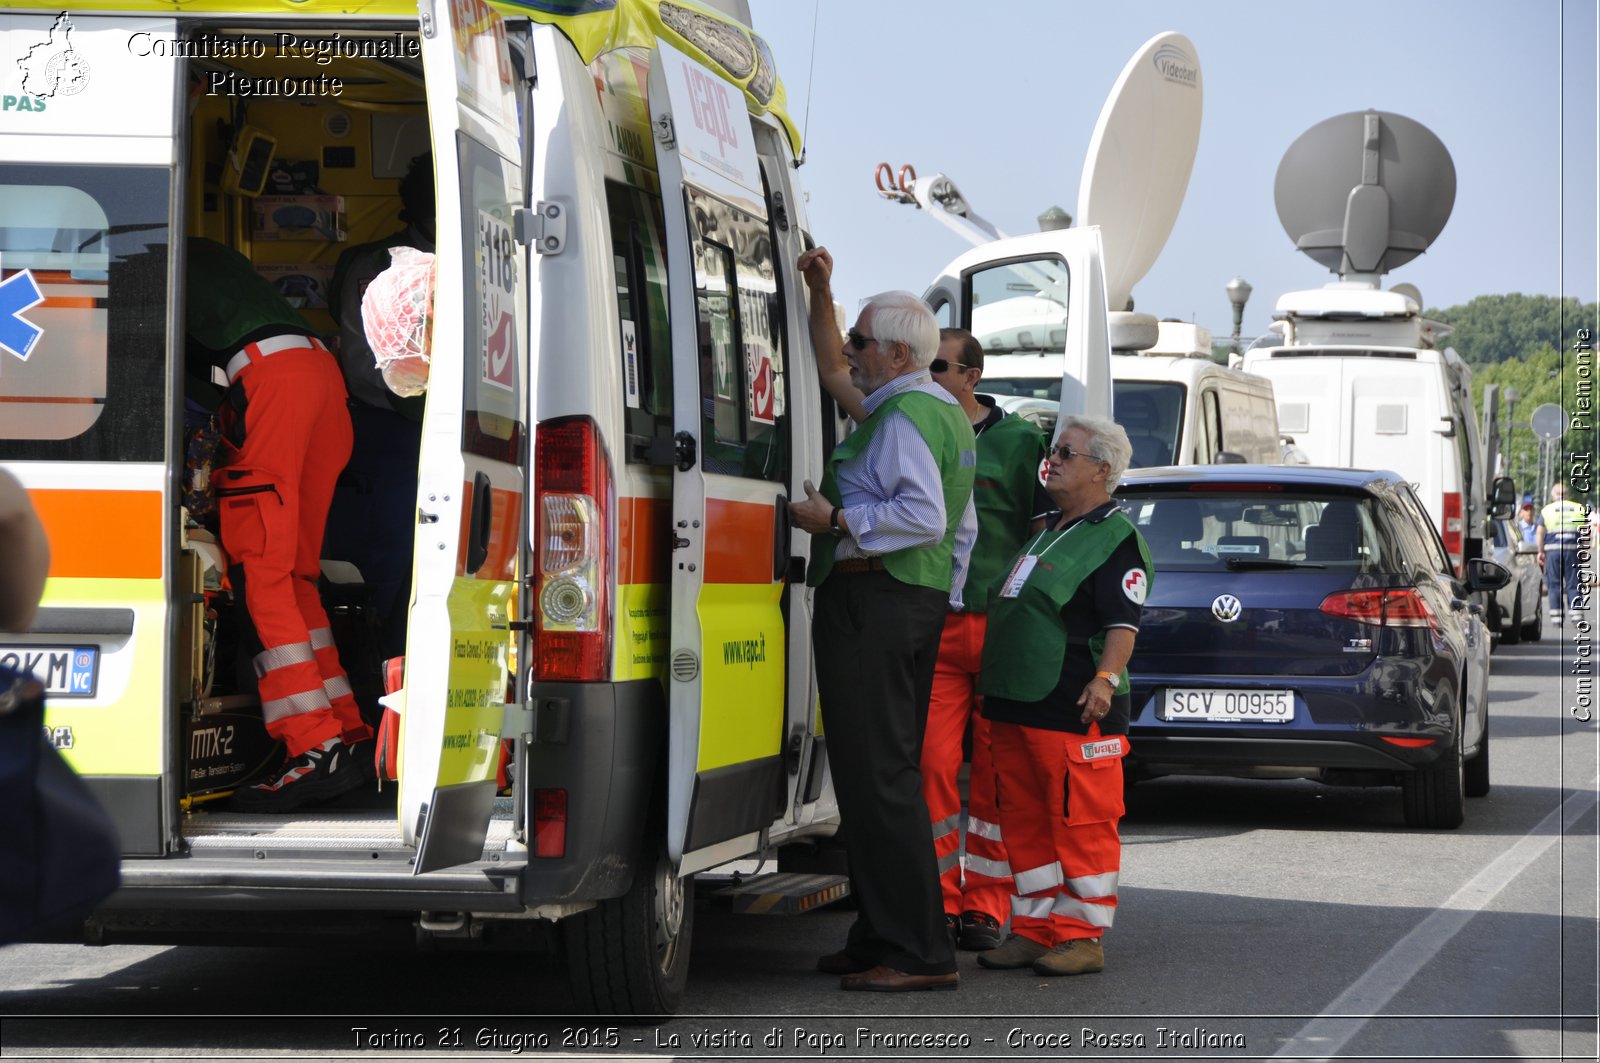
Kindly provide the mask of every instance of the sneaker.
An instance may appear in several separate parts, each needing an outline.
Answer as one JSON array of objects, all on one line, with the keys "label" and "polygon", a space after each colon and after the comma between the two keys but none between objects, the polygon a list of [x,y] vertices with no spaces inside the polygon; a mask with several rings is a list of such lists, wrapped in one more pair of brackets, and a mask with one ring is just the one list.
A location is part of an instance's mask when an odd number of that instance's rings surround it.
[{"label": "sneaker", "polygon": [[945,913],[945,921],[946,929],[952,943],[958,942],[961,930],[961,917],[952,913]]},{"label": "sneaker", "polygon": [[977,959],[978,965],[991,969],[1018,969],[1028,967],[1049,951],[1047,946],[1013,932],[1000,947],[978,954]]},{"label": "sneaker", "polygon": [[1001,923],[990,915],[973,910],[962,911],[959,920],[959,935],[958,939],[960,948],[967,951],[983,951],[997,949],[1004,941]]},{"label": "sneaker", "polygon": [[365,779],[352,749],[338,738],[334,738],[295,757],[288,758],[282,766],[261,782],[235,790],[230,803],[230,810],[245,812],[288,812],[307,805],[327,801],[361,785]]},{"label": "sneaker", "polygon": [[1104,954],[1100,938],[1079,938],[1060,943],[1033,962],[1032,968],[1037,974],[1057,976],[1101,972],[1104,967]]}]

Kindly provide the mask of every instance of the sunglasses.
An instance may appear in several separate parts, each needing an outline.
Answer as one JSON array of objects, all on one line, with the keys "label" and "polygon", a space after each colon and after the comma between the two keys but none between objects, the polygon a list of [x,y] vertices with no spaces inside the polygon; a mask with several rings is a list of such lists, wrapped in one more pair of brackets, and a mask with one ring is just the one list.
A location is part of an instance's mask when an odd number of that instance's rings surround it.
[{"label": "sunglasses", "polygon": [[847,342],[855,352],[861,352],[870,344],[878,342],[876,338],[864,335],[852,329],[847,334]]},{"label": "sunglasses", "polygon": [[944,373],[953,367],[958,369],[965,370],[974,367],[958,362],[953,362],[940,358],[936,358],[929,363],[929,368],[932,373]]},{"label": "sunglasses", "polygon": [[1067,461],[1077,457],[1085,458],[1098,463],[1105,463],[1105,459],[1091,453],[1075,451],[1070,445],[1063,444],[1049,448],[1050,455],[1059,457],[1062,461]]}]

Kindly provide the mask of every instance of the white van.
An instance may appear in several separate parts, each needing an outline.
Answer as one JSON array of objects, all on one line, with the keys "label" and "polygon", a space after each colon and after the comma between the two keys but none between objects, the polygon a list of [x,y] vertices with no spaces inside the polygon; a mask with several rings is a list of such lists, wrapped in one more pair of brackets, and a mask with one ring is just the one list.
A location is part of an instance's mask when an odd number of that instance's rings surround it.
[{"label": "white van", "polygon": [[1470,367],[1451,349],[1442,346],[1450,327],[1422,317],[1419,302],[1406,291],[1385,291],[1361,282],[1337,282],[1324,288],[1287,293],[1278,300],[1272,335],[1280,342],[1253,347],[1244,354],[1243,368],[1270,380],[1276,395],[1279,426],[1317,466],[1395,470],[1413,483],[1458,569],[1464,558],[1482,557],[1482,537],[1487,526],[1489,470],[1484,467],[1472,397]]},{"label": "white van", "polygon": [[[1188,323],[1161,321],[1157,345],[1142,353],[1118,352],[1110,359],[1112,418],[1126,429],[1133,447],[1132,467],[1212,463],[1222,459],[1277,465],[1282,459],[1272,386],[1266,379],[1210,361],[1210,331]],[[984,375],[978,390],[994,397],[1001,406],[1051,430],[1061,379],[1046,375],[1054,360],[1038,355],[986,354]]]}]

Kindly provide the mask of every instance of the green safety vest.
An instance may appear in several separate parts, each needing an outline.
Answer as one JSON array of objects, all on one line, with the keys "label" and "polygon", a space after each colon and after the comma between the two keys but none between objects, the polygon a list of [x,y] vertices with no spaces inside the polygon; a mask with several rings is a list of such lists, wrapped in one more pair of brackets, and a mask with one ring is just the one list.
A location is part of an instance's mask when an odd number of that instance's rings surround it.
[{"label": "green safety vest", "polygon": [[316,335],[316,331],[240,253],[208,239],[191,237],[187,244],[186,329],[189,337],[207,350],[220,354],[237,352],[245,338],[266,335],[269,326],[278,326],[281,334]]},{"label": "green safety vest", "polygon": [[1547,533],[1572,532],[1582,531],[1586,517],[1585,507],[1579,503],[1564,499],[1559,502],[1553,502],[1545,506],[1541,511],[1541,517]]},{"label": "green safety vest", "polygon": [[[891,412],[897,411],[907,416],[930,448],[940,471],[946,515],[945,535],[932,547],[900,549],[881,556],[889,575],[902,582],[950,592],[952,580],[955,533],[971,496],[975,465],[974,436],[970,422],[959,405],[911,388],[888,397],[852,434],[834,448],[819,491],[836,507],[842,504],[836,473],[837,467],[863,453],[869,441]],[[831,537],[814,536],[815,552],[806,582],[813,587],[820,586],[833,568],[838,540]]]},{"label": "green safety vest", "polygon": [[963,598],[966,611],[984,613],[1027,535],[1040,464],[1045,454],[1044,434],[1033,424],[1015,415],[1007,416],[977,436],[977,464],[972,495],[978,523],[978,532],[971,556]]},{"label": "green safety vest", "polygon": [[[1038,702],[1046,698],[1060,682],[1069,639],[1062,612],[1084,580],[1101,567],[1128,536],[1136,538],[1140,557],[1153,587],[1153,572],[1145,543],[1125,514],[1118,509],[1099,522],[1081,521],[1063,531],[1047,533],[1031,545],[1031,555],[1039,559],[1016,597],[996,597],[992,600],[984,643],[978,693],[1023,702]],[[1104,649],[1104,633],[1097,633],[1087,643],[1097,668]],[[1130,688],[1125,668],[1119,676],[1116,693],[1127,693]]]}]

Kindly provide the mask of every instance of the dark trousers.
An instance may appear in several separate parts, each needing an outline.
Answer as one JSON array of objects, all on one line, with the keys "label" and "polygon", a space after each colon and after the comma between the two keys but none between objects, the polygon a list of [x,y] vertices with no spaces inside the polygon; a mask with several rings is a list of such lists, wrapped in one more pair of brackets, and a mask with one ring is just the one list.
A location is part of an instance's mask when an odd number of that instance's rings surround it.
[{"label": "dark trousers", "polygon": [[328,522],[324,557],[352,562],[360,569],[369,594],[370,607],[380,633],[380,658],[400,656],[405,653],[416,516],[416,501],[421,425],[393,411],[358,402],[350,402],[354,449],[337,485]]},{"label": "dark trousers", "polygon": [[831,575],[816,592],[813,631],[820,699],[833,780],[840,809],[853,893],[860,904],[845,947],[856,958],[915,974],[948,973],[957,969],[945,923],[937,866],[919,765],[940,636],[948,604],[947,593],[901,583],[883,571]]}]

